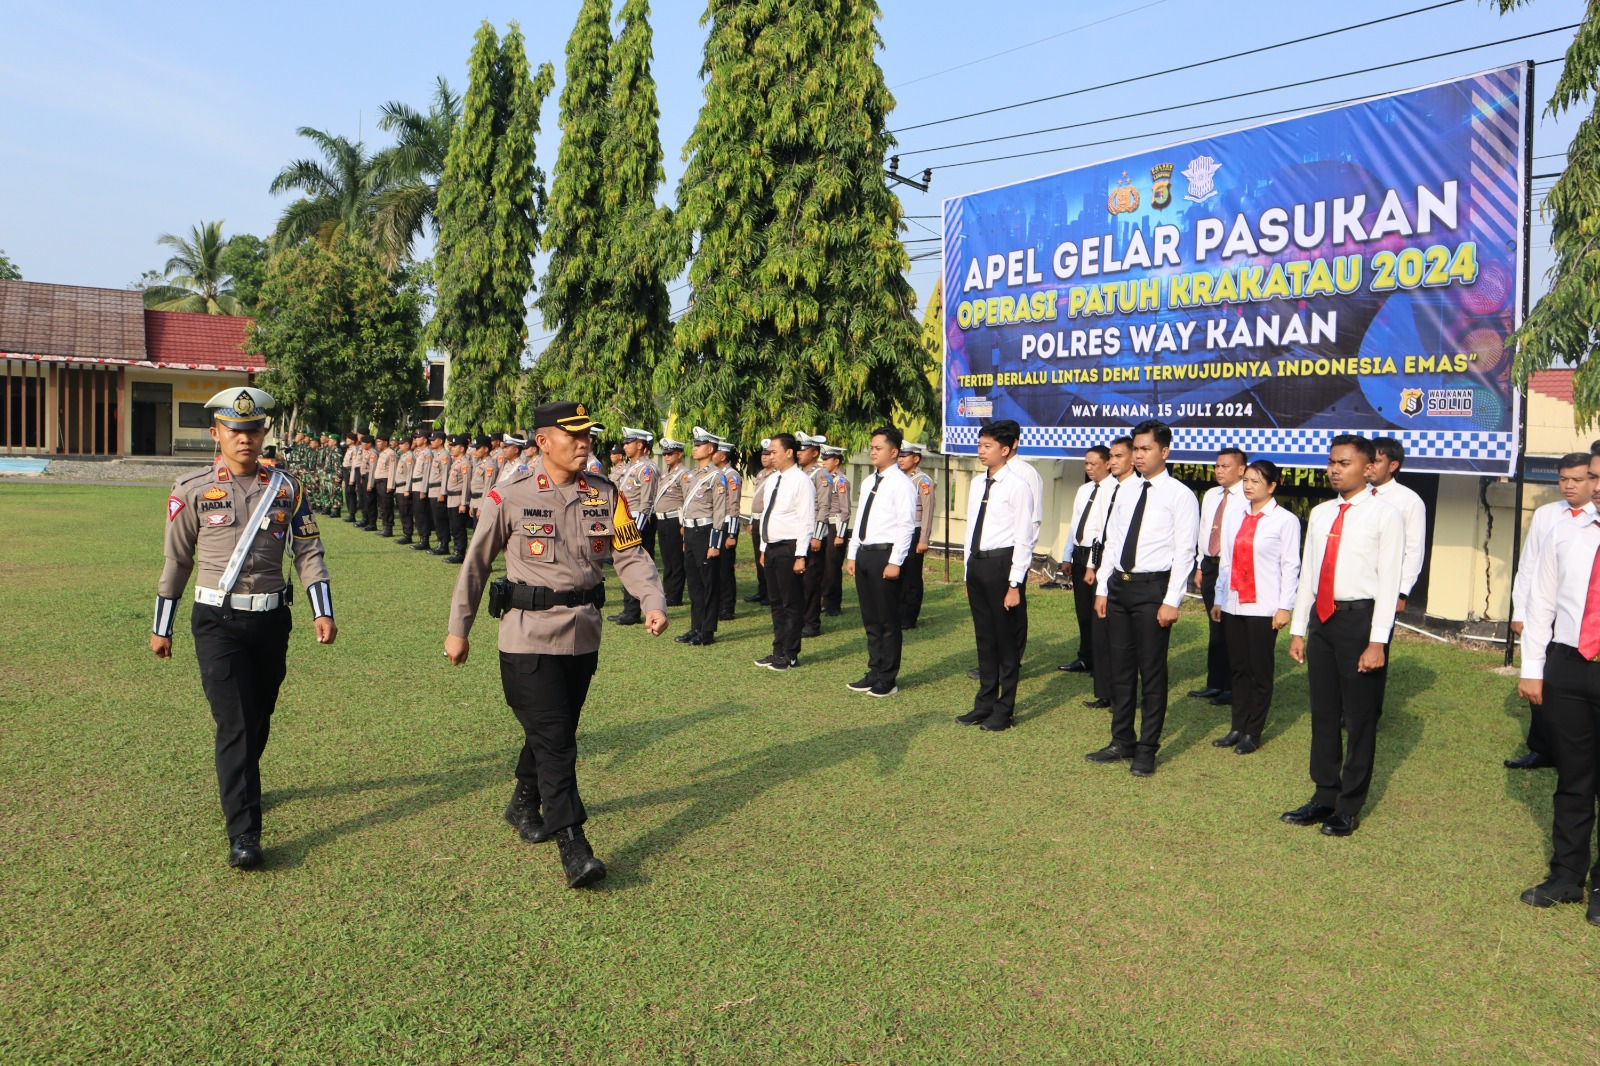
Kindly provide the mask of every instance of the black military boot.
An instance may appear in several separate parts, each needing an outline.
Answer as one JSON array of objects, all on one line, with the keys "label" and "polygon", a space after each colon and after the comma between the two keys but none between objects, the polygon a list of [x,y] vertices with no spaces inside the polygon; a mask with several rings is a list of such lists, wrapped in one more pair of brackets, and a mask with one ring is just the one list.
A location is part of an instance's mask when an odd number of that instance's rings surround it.
[{"label": "black military boot", "polygon": [[[242,869],[252,869],[261,865],[264,857],[259,841],[259,833],[245,832],[235,837],[231,842],[228,860],[230,866]],[[601,876],[605,873],[602,867]]]},{"label": "black military boot", "polygon": [[594,884],[604,879],[607,871],[602,861],[595,857],[581,827],[568,827],[555,834],[568,886],[575,889]]},{"label": "black military boot", "polygon": [[538,843],[550,840],[551,834],[547,831],[539,811],[539,798],[536,787],[519,782],[505,810],[505,820],[516,829],[525,842]]}]

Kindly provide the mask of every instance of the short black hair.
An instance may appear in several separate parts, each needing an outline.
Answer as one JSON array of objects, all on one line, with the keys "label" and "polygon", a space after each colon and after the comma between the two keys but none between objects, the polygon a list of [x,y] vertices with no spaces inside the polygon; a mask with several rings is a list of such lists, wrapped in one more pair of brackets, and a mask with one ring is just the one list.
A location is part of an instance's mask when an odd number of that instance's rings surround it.
[{"label": "short black hair", "polygon": [[770,438],[769,448],[782,447],[786,452],[793,453],[798,450],[798,441],[791,433],[784,432],[776,434]]},{"label": "short black hair", "polygon": [[1113,448],[1120,445],[1125,447],[1131,452],[1133,441],[1131,436],[1123,435],[1112,439],[1109,443],[1109,447]]},{"label": "short black hair", "polygon": [[872,437],[883,436],[894,449],[899,450],[904,441],[904,437],[902,431],[896,427],[891,425],[877,427],[872,433]]},{"label": "short black hair", "polygon": [[1149,434],[1153,435],[1155,442],[1161,447],[1171,447],[1171,428],[1158,420],[1144,420],[1134,428],[1132,435],[1135,439],[1138,435]]},{"label": "short black hair", "polygon": [[1600,456],[1600,440],[1594,440],[1590,446],[1590,452],[1591,456]]},{"label": "short black hair", "polygon": [[1375,450],[1373,441],[1361,435],[1344,433],[1336,435],[1329,443],[1330,455],[1332,449],[1341,446],[1351,446],[1363,454],[1368,464],[1375,459]]},{"label": "short black hair", "polygon": [[1406,457],[1404,447],[1398,439],[1386,436],[1373,438],[1374,457],[1382,457],[1396,462],[1402,466]]},{"label": "short black hair", "polygon": [[1271,486],[1275,489],[1281,482],[1281,473],[1277,465],[1270,460],[1259,459],[1247,464],[1247,470],[1255,470]]},{"label": "short black hair", "polygon": [[1086,455],[1096,455],[1103,461],[1109,462],[1110,456],[1110,448],[1104,445],[1095,445],[1090,447],[1086,451]]},{"label": "short black hair", "polygon": [[1230,446],[1220,449],[1216,455],[1219,459],[1223,456],[1230,455],[1236,457],[1242,465],[1249,466],[1249,459],[1247,454],[1239,448]]},{"label": "short black hair", "polygon": [[1583,467],[1587,469],[1591,457],[1594,453],[1573,452],[1563,455],[1557,462],[1558,472],[1576,467]]},{"label": "short black hair", "polygon": [[1014,448],[1020,437],[1020,426],[1015,420],[1005,419],[986,424],[979,429],[979,437],[987,436],[1003,447]]}]

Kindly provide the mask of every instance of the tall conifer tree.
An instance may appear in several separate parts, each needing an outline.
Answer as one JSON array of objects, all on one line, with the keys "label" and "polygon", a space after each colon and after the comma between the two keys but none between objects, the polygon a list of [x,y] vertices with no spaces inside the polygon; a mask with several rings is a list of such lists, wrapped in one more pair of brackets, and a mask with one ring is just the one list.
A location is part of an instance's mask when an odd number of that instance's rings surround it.
[{"label": "tall conifer tree", "polygon": [[689,164],[679,189],[679,221],[699,238],[690,273],[695,302],[676,327],[673,363],[663,376],[678,380],[674,409],[748,441],[779,428],[814,427],[848,444],[859,444],[898,407],[912,415],[935,416],[929,360],[921,343],[899,233],[902,209],[883,181],[882,164],[893,143],[885,124],[893,103],[876,60],[879,9],[874,0],[711,0],[702,74],[707,80],[704,106],[686,149]]},{"label": "tall conifer tree", "polygon": [[516,418],[516,397],[526,339],[526,300],[533,287],[533,262],[544,205],[544,175],[536,165],[535,142],[543,100],[553,86],[553,70],[547,62],[531,77],[520,28],[513,21],[502,40],[486,21],[478,31],[469,65],[469,84],[462,106],[462,116],[453,133],[439,189],[436,312],[429,331],[430,343],[450,354],[451,368],[445,420],[452,429],[511,428]]}]

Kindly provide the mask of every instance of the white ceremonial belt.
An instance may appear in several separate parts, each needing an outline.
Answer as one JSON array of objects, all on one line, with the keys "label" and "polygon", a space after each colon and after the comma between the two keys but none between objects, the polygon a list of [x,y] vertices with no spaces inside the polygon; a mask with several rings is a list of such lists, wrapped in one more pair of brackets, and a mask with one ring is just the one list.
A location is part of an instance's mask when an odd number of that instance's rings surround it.
[{"label": "white ceremonial belt", "polygon": [[701,528],[711,526],[713,523],[711,519],[686,519],[682,520],[681,524],[687,528]]},{"label": "white ceremonial belt", "polygon": [[218,607],[224,606],[224,601],[234,609],[250,612],[263,612],[277,609],[284,601],[283,591],[261,594],[237,594],[226,596],[218,590],[196,586],[195,591],[195,600],[200,603]]},{"label": "white ceremonial belt", "polygon": [[662,512],[654,512],[654,517],[658,520],[664,520],[678,518],[682,512],[678,510]]}]

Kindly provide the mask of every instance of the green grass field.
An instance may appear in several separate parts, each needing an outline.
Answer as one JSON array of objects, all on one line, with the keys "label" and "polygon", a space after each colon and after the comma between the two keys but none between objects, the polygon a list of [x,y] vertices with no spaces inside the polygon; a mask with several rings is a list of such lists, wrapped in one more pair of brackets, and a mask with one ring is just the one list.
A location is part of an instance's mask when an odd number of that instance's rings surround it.
[{"label": "green grass field", "polygon": [[[1209,746],[1228,716],[1196,700],[1175,699],[1157,776],[1146,781],[1081,759],[1107,740],[1107,714],[1082,708],[1087,682],[1054,669],[1076,646],[1069,594],[1035,590],[1017,729],[991,736],[952,723],[971,703],[972,633],[960,587],[931,585],[923,626],[908,636],[900,696],[878,701],[845,690],[865,664],[854,599],[787,676],[750,665],[769,650],[769,619],[744,604],[716,647],[698,650],[609,625],[579,744],[590,837],[612,874],[597,892],[565,889],[553,844],[523,845],[501,819],[520,733],[502,700],[487,615],[465,668],[449,669],[440,652],[455,569],[334,521],[324,525],[341,631],[335,647],[316,647],[303,599],[265,768],[267,869],[247,875],[228,869],[211,764],[211,727],[182,612],[175,659],[160,663],[146,648],[165,508],[162,488],[0,485],[0,635],[0,1059],[9,1062],[480,1062],[489,1063],[1600,1062],[1600,936],[1577,906],[1537,912],[1516,897],[1545,874],[1552,774],[1502,771],[1526,721],[1496,658],[1411,640],[1397,645],[1373,794],[1360,832],[1344,841],[1278,823],[1277,814],[1308,799],[1306,678],[1285,654],[1265,748],[1246,759]],[[1194,688],[1204,663],[1202,615],[1189,608],[1173,638],[1173,690]]]}]

